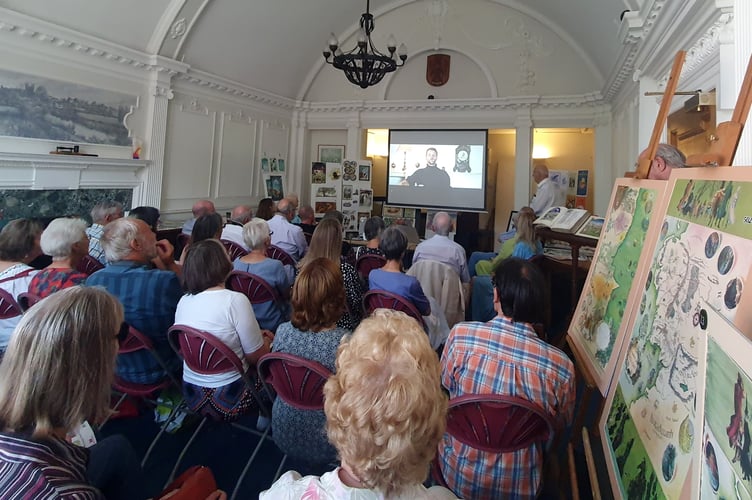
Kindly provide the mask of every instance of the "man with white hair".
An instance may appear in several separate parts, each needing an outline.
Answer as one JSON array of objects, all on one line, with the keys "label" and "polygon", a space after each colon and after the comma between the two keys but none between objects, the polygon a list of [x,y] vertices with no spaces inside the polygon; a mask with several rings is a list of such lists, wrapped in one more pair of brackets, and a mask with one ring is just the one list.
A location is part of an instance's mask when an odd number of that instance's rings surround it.
[{"label": "man with white hair", "polygon": [[277,212],[268,222],[272,238],[270,243],[285,251],[296,261],[300,260],[305,254],[308,248],[307,242],[301,228],[295,225],[290,222],[293,218],[295,214],[295,207],[293,202],[287,198],[284,198],[277,203]]},{"label": "man with white hair", "polygon": [[200,200],[193,204],[192,210],[193,218],[186,221],[183,226],[182,231],[183,234],[191,235],[195,223],[198,218],[204,215],[207,215],[215,213],[215,206],[213,202],[209,200]]},{"label": "man with white hair", "polygon": [[451,218],[447,212],[442,211],[435,214],[432,223],[434,233],[433,237],[417,245],[412,260],[413,264],[421,260],[428,260],[437,261],[452,267],[457,273],[463,283],[468,283],[470,278],[467,266],[467,260],[465,251],[463,247],[451,240],[448,236],[450,232],[452,223]]},{"label": "man with white hair", "polygon": [[123,217],[123,207],[119,202],[107,200],[96,204],[91,211],[92,225],[85,231],[89,239],[89,254],[103,264],[106,264],[105,254],[100,243],[100,239],[102,235],[105,225],[112,221]]},{"label": "man with white hair", "polygon": [[[177,273],[179,269],[173,259],[173,246],[166,240],[157,241],[155,235],[144,221],[133,218],[121,218],[107,225],[102,236],[102,243],[109,265],[93,274],[86,281],[86,286],[101,286],[118,298],[124,307],[125,321],[152,341],[157,352],[170,369],[178,369],[180,364],[167,340],[167,330],[173,325],[176,307],[183,292]],[[117,374],[129,382],[145,384],[157,382],[165,376],[165,371],[147,350],[118,355]],[[156,261],[162,269],[155,269],[150,265]]]},{"label": "man with white hair", "polygon": [[252,219],[252,208],[247,205],[238,205],[232,210],[230,219],[227,222],[220,236],[221,239],[230,241],[239,245],[247,251],[250,251],[243,239],[243,226]]},{"label": "man with white hair", "polygon": [[[672,168],[684,168],[686,159],[683,153],[673,146],[664,143],[660,143],[657,148],[655,157],[651,164],[648,176],[648,179],[663,180],[669,179]],[[638,159],[641,160],[647,156],[647,148],[641,152]]]},{"label": "man with white hair", "polygon": [[539,164],[534,167],[533,174],[533,178],[537,185],[537,189],[535,194],[530,202],[529,206],[534,210],[536,216],[539,216],[548,209],[560,202],[560,196],[558,187],[553,183],[549,177],[549,171],[546,165]]}]

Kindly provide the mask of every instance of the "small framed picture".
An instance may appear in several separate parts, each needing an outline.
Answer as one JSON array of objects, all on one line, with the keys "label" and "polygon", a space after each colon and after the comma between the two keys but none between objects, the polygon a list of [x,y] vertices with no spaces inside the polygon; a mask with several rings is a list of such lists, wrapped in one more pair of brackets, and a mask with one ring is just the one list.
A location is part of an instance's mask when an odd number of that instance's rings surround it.
[{"label": "small framed picture", "polygon": [[358,180],[361,181],[370,181],[371,179],[371,165],[359,165],[359,173]]},{"label": "small framed picture", "polygon": [[344,158],[345,149],[345,145],[318,145],[318,161],[326,163],[339,163],[341,164]]}]

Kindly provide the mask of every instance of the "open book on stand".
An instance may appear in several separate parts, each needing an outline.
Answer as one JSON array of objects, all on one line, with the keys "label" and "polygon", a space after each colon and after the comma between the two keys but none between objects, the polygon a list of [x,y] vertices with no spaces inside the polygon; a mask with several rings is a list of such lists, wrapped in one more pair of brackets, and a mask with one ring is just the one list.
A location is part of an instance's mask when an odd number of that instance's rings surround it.
[{"label": "open book on stand", "polygon": [[534,225],[544,226],[549,228],[554,231],[569,233],[575,233],[580,227],[589,217],[590,213],[584,209],[578,209],[574,208],[570,209],[560,206],[556,206],[550,208],[534,221]]}]

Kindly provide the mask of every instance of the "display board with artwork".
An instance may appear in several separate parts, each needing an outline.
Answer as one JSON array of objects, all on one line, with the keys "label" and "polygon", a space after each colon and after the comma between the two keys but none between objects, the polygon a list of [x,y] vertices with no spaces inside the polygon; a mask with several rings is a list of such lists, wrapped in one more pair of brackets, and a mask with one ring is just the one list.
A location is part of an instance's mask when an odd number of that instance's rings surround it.
[{"label": "display board with artwork", "polygon": [[617,378],[608,394],[601,425],[604,450],[612,486],[617,498],[664,498],[697,497],[695,477],[703,466],[694,451],[695,439],[702,439],[702,417],[697,408],[698,386],[702,376],[698,363],[701,356],[697,326],[702,320],[704,307],[715,309],[740,332],[752,335],[752,295],[744,288],[749,282],[752,264],[752,169],[746,168],[673,169],[661,207],[655,214],[661,224],[650,226],[642,254],[649,264],[646,274],[635,278],[633,285],[639,293],[639,300],[624,315],[628,319],[627,336],[617,364]]},{"label": "display board with artwork", "polygon": [[344,216],[344,226],[345,236],[349,238],[357,237],[360,217],[369,217],[373,203],[373,192],[371,188],[371,162],[366,160],[344,160],[339,163],[333,162],[313,162],[311,168],[311,201],[316,217],[320,217],[330,210],[340,210]]},{"label": "display board with artwork", "polygon": [[[617,179],[611,197],[606,216],[602,219],[600,236],[587,277],[568,331],[582,369],[587,371],[602,394],[606,395],[614,376],[617,358],[626,334],[625,312],[630,310],[641,295],[632,284],[646,273],[649,262],[645,259],[640,259],[652,217],[662,199],[666,186],[664,181]],[[657,218],[653,218],[654,224],[658,224]]]},{"label": "display board with artwork", "polygon": [[266,190],[266,196],[270,198],[275,202],[281,200],[285,195],[285,179],[286,173],[285,158],[265,157],[261,157],[261,167],[262,177],[264,181]]}]

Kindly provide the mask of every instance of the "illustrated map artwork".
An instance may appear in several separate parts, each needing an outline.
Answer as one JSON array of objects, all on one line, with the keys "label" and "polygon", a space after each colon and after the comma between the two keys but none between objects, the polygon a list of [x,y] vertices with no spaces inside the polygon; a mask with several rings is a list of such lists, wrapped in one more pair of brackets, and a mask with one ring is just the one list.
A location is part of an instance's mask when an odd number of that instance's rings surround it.
[{"label": "illustrated map artwork", "polygon": [[701,466],[700,498],[729,498],[752,499],[752,459],[750,431],[752,420],[752,344],[746,339],[716,311],[710,307],[706,307],[708,332],[703,405],[703,425],[697,449]]},{"label": "illustrated map artwork", "polygon": [[636,309],[624,313],[629,319],[628,336],[617,365],[618,378],[607,398],[606,410],[601,421],[604,449],[615,494],[627,498],[678,498],[692,496],[692,475],[699,474],[700,465],[693,457],[694,440],[699,438],[702,421],[697,418],[696,406],[700,338],[696,326],[701,320],[701,309],[705,303],[717,310],[741,332],[750,332],[751,294],[744,294],[744,284],[748,282],[752,258],[752,170],[744,168],[674,169],[662,209],[656,213],[661,223],[650,227],[643,254],[650,262],[646,275],[634,281],[640,296]]},{"label": "illustrated map artwork", "polygon": [[[629,302],[633,279],[644,273],[648,265],[644,258],[640,264],[640,258],[652,215],[665,188],[665,181],[640,181],[633,179],[617,179],[605,221],[587,278],[568,332],[578,351],[578,361],[586,365],[602,394],[606,394],[613,378],[618,354],[626,333],[626,322],[622,321]],[[632,293],[632,301],[638,300],[638,294]]]}]

